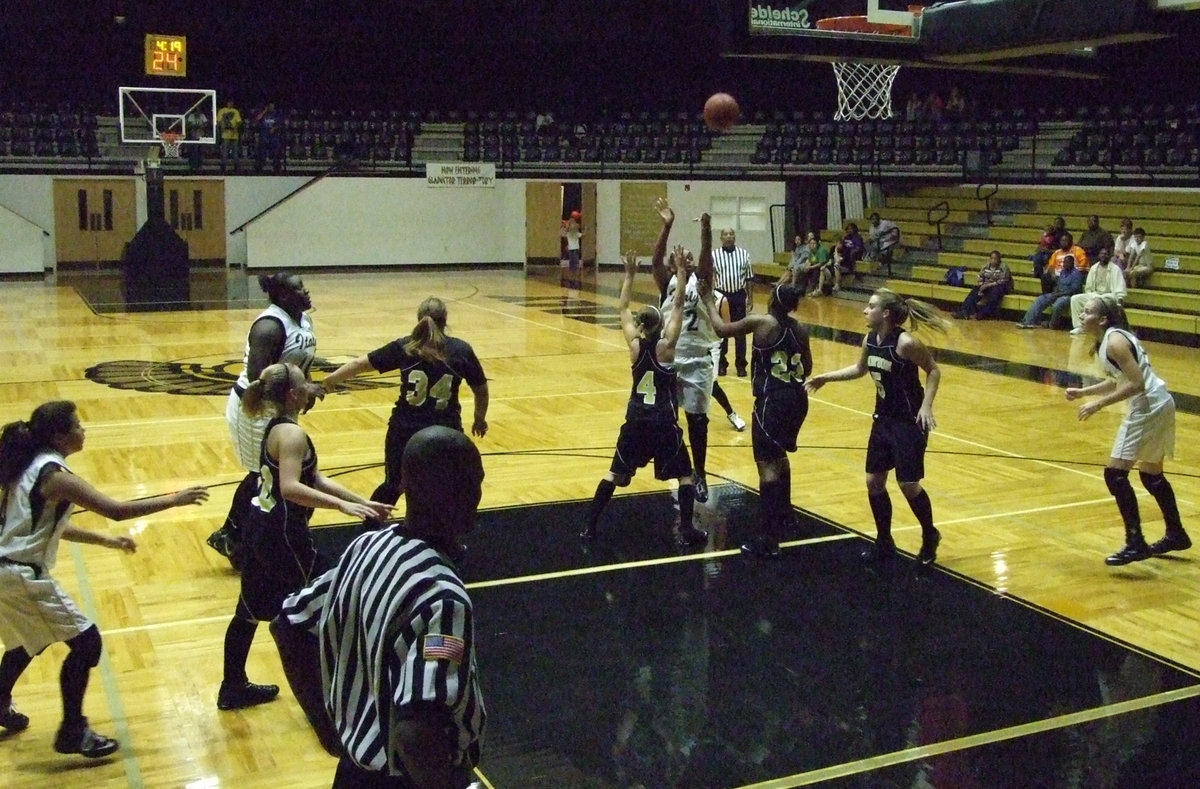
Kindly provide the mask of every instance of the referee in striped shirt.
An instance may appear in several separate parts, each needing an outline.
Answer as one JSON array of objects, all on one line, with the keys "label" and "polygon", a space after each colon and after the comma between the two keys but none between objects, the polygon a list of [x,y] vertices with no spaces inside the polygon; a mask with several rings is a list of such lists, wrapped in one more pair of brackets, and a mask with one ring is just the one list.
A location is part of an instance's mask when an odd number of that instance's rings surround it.
[{"label": "referee in striped shirt", "polygon": [[[748,250],[736,246],[736,234],[732,228],[724,228],[720,233],[721,247],[712,251],[712,260],[714,269],[715,287],[726,295],[730,311],[730,322],[735,322],[745,317],[753,307],[751,282],[753,274]],[[738,334],[735,339],[735,364],[738,377],[747,376],[747,348],[745,335]],[[718,371],[718,375],[726,375],[728,366],[727,353],[729,339],[725,338],[721,343]]]},{"label": "referee in striped shirt", "polygon": [[326,750],[340,758],[333,785],[335,789],[465,787],[469,786],[486,717],[475,664],[472,604],[452,560],[462,552],[459,538],[474,527],[484,471],[478,450],[463,432],[436,425],[417,432],[404,449],[402,471],[407,506],[405,522],[364,534],[350,544],[337,566],[288,599],[271,627],[289,684]]}]

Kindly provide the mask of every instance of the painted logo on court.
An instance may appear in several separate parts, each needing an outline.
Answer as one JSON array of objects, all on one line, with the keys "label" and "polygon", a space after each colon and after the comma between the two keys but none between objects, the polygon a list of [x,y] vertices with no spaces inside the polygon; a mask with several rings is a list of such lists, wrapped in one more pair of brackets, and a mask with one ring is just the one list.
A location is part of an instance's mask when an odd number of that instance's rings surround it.
[{"label": "painted logo on court", "polygon": [[[212,364],[201,362],[160,362],[141,360],[119,360],[104,362],[87,369],[84,374],[88,380],[116,389],[144,392],[204,396],[227,395],[237,379],[243,364],[242,359],[231,359]],[[395,376],[351,379],[340,385],[339,390],[350,391],[395,387],[399,381]],[[326,374],[338,368],[338,364],[313,361],[312,372]],[[314,380],[320,381],[321,375],[314,375]]]}]

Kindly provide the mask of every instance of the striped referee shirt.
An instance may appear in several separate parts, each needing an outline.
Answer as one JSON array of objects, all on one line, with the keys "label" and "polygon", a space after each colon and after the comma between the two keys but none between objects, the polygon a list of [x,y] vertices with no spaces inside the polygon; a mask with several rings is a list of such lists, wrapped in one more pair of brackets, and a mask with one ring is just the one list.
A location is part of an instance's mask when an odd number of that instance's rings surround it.
[{"label": "striped referee shirt", "polygon": [[396,741],[396,727],[406,708],[418,703],[442,704],[450,711],[456,728],[456,764],[472,766],[478,762],[478,744],[486,719],[474,655],[472,603],[453,565],[426,541],[404,535],[393,527],[363,535],[351,543],[336,566],[284,602],[282,614],[294,625],[315,634],[319,641],[325,702],[346,753],[362,769],[409,778],[398,750],[388,745]]},{"label": "striped referee shirt", "polygon": [[749,253],[746,249],[736,246],[731,250],[726,250],[722,247],[715,248],[711,251],[714,270],[715,284],[716,288],[728,294],[742,292],[753,277]]}]

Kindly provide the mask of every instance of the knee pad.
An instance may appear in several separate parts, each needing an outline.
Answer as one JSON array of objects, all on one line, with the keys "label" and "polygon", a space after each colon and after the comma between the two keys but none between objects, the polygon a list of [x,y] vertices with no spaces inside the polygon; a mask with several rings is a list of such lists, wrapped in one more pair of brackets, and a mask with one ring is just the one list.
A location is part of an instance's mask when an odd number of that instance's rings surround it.
[{"label": "knee pad", "polygon": [[1115,495],[1120,491],[1130,487],[1129,479],[1129,470],[1106,467],[1104,471],[1104,478],[1108,489],[1111,494]]},{"label": "knee pad", "polygon": [[94,625],[67,642],[70,648],[70,653],[67,659],[75,661],[88,668],[96,667],[100,659],[102,647],[102,642],[98,628]]},{"label": "knee pad", "polygon": [[632,475],[614,475],[613,484],[617,487],[623,488],[628,486],[632,479]]},{"label": "knee pad", "polygon": [[709,418],[707,414],[700,414],[686,413],[686,419],[690,429],[692,427],[706,429],[709,423]]},{"label": "knee pad", "polygon": [[1155,474],[1150,474],[1144,471],[1139,470],[1139,477],[1141,482],[1145,489],[1153,494],[1162,484],[1165,480],[1165,476],[1161,473]]}]

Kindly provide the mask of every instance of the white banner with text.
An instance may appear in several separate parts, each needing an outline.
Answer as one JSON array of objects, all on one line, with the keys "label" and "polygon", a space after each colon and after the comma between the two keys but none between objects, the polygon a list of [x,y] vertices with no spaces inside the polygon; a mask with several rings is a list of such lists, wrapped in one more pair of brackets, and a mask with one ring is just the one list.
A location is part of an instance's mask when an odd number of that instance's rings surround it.
[{"label": "white banner with text", "polygon": [[426,170],[427,187],[475,187],[494,188],[496,181],[495,163],[474,163],[452,162],[450,163],[426,163]]}]

